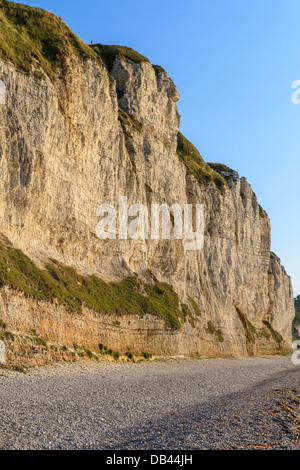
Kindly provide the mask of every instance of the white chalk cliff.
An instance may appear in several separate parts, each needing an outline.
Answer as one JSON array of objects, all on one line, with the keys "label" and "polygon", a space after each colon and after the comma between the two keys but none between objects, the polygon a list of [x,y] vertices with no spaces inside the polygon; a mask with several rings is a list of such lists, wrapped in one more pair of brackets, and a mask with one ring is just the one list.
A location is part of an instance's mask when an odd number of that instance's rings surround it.
[{"label": "white chalk cliff", "polygon": [[[41,268],[51,258],[75,269],[84,276],[96,275],[107,282],[120,281],[132,276],[152,285],[156,281],[169,284],[179,297],[179,305],[184,304],[193,315],[182,321],[175,331],[159,316],[120,315],[118,324],[108,333],[105,326],[97,328],[85,335],[85,341],[95,344],[103,339],[113,347],[127,346],[160,354],[240,355],[278,352],[291,345],[291,323],[294,316],[294,307],[291,281],[277,257],[270,253],[271,229],[267,214],[262,210],[249,183],[235,172],[220,165],[209,166],[199,161],[207,175],[196,177],[177,152],[180,121],[177,105],[179,94],[176,87],[165,71],[146,60],[133,60],[120,50],[111,54],[105,64],[105,54],[97,60],[93,57],[102,50],[95,45],[91,57],[82,58],[71,52],[60,59],[53,79],[40,64],[38,69],[42,77],[36,75],[36,58],[32,57],[32,71],[25,74],[10,59],[0,58],[0,78],[5,84],[5,99],[0,107],[0,233],[15,247],[20,249]],[[97,208],[101,203],[118,204],[119,196],[127,196],[128,204],[143,203],[150,209],[151,204],[205,204],[205,233],[203,250],[187,252],[184,240],[101,240],[96,236]],[[25,298],[11,287],[3,286],[0,304],[0,316],[16,330],[22,324],[25,329],[33,327],[34,319],[41,317],[34,326],[42,329],[41,302]],[[80,328],[84,330],[84,315],[105,321],[105,315],[85,311],[83,305]],[[43,302],[42,310],[51,324],[52,303]],[[26,302],[31,302],[27,310],[28,319],[20,317],[20,304],[24,312]],[[68,313],[60,311],[60,321],[66,322]],[[76,336],[76,325],[69,340]]]}]

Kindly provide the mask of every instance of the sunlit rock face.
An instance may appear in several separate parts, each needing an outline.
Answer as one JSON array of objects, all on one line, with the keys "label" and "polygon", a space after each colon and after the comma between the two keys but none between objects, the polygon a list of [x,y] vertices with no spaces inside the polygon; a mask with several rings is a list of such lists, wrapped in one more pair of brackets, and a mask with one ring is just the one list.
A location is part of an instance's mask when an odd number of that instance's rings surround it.
[{"label": "sunlit rock face", "polygon": [[[154,278],[171,285],[182,303],[192,310],[191,299],[200,307],[192,322],[188,319],[173,336],[166,326],[165,351],[169,354],[190,354],[239,355],[276,352],[291,344],[291,326],[294,310],[291,282],[277,257],[270,259],[270,222],[247,181],[235,172],[219,171],[225,182],[221,190],[212,182],[202,184],[189,174],[177,153],[177,137],[180,121],[177,105],[179,94],[174,84],[163,69],[156,69],[148,62],[137,63],[117,55],[109,73],[105,66],[91,59],[83,60],[71,54],[57,71],[55,80],[22,74],[9,62],[0,61],[0,232],[41,266],[50,257],[75,268],[84,275],[96,275],[107,281],[117,281],[133,275],[151,283]],[[203,204],[205,211],[205,235],[203,248],[198,251],[187,251],[185,240],[103,240],[96,237],[97,209],[102,202],[117,206],[120,196],[127,196],[129,204],[141,203],[150,209],[151,204]],[[156,320],[149,318],[130,322],[138,331],[142,342],[158,328]],[[150,342],[153,352],[164,353],[163,334],[159,340]],[[119,108],[133,118],[128,125],[119,118]],[[275,342],[268,324],[283,337],[282,343]]]}]

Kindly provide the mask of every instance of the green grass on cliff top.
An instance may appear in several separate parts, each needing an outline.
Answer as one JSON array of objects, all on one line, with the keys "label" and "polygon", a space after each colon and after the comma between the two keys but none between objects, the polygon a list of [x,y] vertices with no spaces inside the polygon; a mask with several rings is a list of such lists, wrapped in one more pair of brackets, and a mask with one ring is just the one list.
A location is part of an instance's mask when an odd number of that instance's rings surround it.
[{"label": "green grass on cliff top", "polygon": [[41,300],[56,302],[65,306],[69,311],[80,312],[83,304],[97,312],[111,314],[137,314],[141,316],[148,314],[155,315],[163,318],[170,327],[178,329],[185,316],[179,305],[178,296],[168,284],[156,281],[153,286],[142,282],[135,277],[131,277],[119,282],[107,283],[95,276],[87,277],[81,276],[72,268],[63,265],[54,260],[50,261],[43,270],[38,268],[22,251],[0,242],[0,287],[7,285],[20,291],[29,297]]},{"label": "green grass on cliff top", "polygon": [[177,153],[181,161],[185,164],[187,171],[187,175],[193,175],[200,184],[208,185],[212,181],[221,193],[223,188],[227,184],[221,175],[215,171],[204,161],[196,147],[189,141],[185,138],[183,134],[179,132],[177,142]]},{"label": "green grass on cliff top", "polygon": [[233,170],[227,166],[223,164],[219,163],[217,163],[207,162],[207,166],[208,165],[214,170],[217,172],[219,172],[223,171],[229,173],[234,173],[234,170]]},{"label": "green grass on cliff top", "polygon": [[101,58],[106,65],[109,71],[111,71],[116,56],[133,61],[133,62],[138,63],[146,62],[150,63],[148,59],[141,54],[129,47],[125,46],[113,45],[108,45],[96,44],[90,46]]},{"label": "green grass on cliff top", "polygon": [[[61,19],[52,13],[44,10],[17,3],[10,2],[6,0],[0,0],[0,58],[13,63],[18,70],[24,73],[30,73],[33,65],[35,69],[36,78],[44,78],[40,68],[53,80],[58,65],[64,57],[74,54],[83,59],[92,58],[101,63],[105,63],[110,72],[116,56],[138,63],[146,62],[150,63],[148,59],[138,52],[129,47],[116,45],[104,45],[100,44],[88,45],[76,36]],[[153,66],[156,72],[163,69],[158,66]]]},{"label": "green grass on cliff top", "polygon": [[58,63],[65,57],[74,54],[82,58],[93,58],[100,62],[99,56],[87,45],[72,32],[61,19],[51,13],[38,8],[30,7],[22,4],[18,4],[4,0],[0,0],[0,57],[5,60],[13,63],[19,71],[30,73],[33,64],[37,70],[37,77],[40,66],[53,80]]},{"label": "green grass on cliff top", "polygon": [[[149,59],[133,49],[129,47],[125,46],[115,45],[111,45],[93,44],[89,46],[100,56],[102,61],[107,67],[110,73],[112,69],[114,61],[117,56],[125,60],[129,60],[135,63],[144,63],[142,62],[150,63]],[[151,64],[157,76],[161,73],[166,73],[165,69],[159,65]],[[171,78],[169,77],[170,81],[173,82]]]}]

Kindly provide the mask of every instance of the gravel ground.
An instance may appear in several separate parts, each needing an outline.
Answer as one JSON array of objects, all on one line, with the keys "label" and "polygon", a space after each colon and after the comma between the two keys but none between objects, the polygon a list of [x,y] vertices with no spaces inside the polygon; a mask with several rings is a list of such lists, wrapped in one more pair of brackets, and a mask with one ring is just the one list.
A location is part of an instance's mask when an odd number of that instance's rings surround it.
[{"label": "gravel ground", "polygon": [[99,363],[95,364],[79,363],[34,369],[26,375],[6,372],[0,378],[0,449],[166,449],[170,450],[201,449],[300,449],[300,367],[293,365],[290,357],[267,357],[263,358],[184,360],[153,361],[136,364]]}]

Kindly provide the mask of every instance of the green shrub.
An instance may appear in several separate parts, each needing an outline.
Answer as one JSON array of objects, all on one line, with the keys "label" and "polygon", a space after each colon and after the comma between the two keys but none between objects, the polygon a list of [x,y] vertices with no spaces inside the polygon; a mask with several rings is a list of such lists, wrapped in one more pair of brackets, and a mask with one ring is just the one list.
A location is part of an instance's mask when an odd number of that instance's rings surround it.
[{"label": "green shrub", "polygon": [[13,366],[12,369],[17,372],[21,373],[25,373],[25,372],[24,368],[23,368],[19,366]]},{"label": "green shrub", "polygon": [[120,357],[120,353],[117,351],[113,351],[113,354],[112,354],[115,360],[118,360]]},{"label": "green shrub", "polygon": [[264,218],[267,217],[267,214],[264,210],[260,204],[259,206],[259,214],[260,218]]},{"label": "green shrub", "polygon": [[152,354],[147,352],[143,352],[142,355],[144,359],[149,360],[152,358]]},{"label": "green shrub", "polygon": [[92,350],[91,352],[88,348],[86,351],[86,355],[91,359],[92,359],[94,355],[93,356]]},{"label": "green shrub", "polygon": [[154,70],[156,75],[157,75],[161,73],[166,73],[166,70],[162,67],[159,65],[152,64],[152,66]]}]

